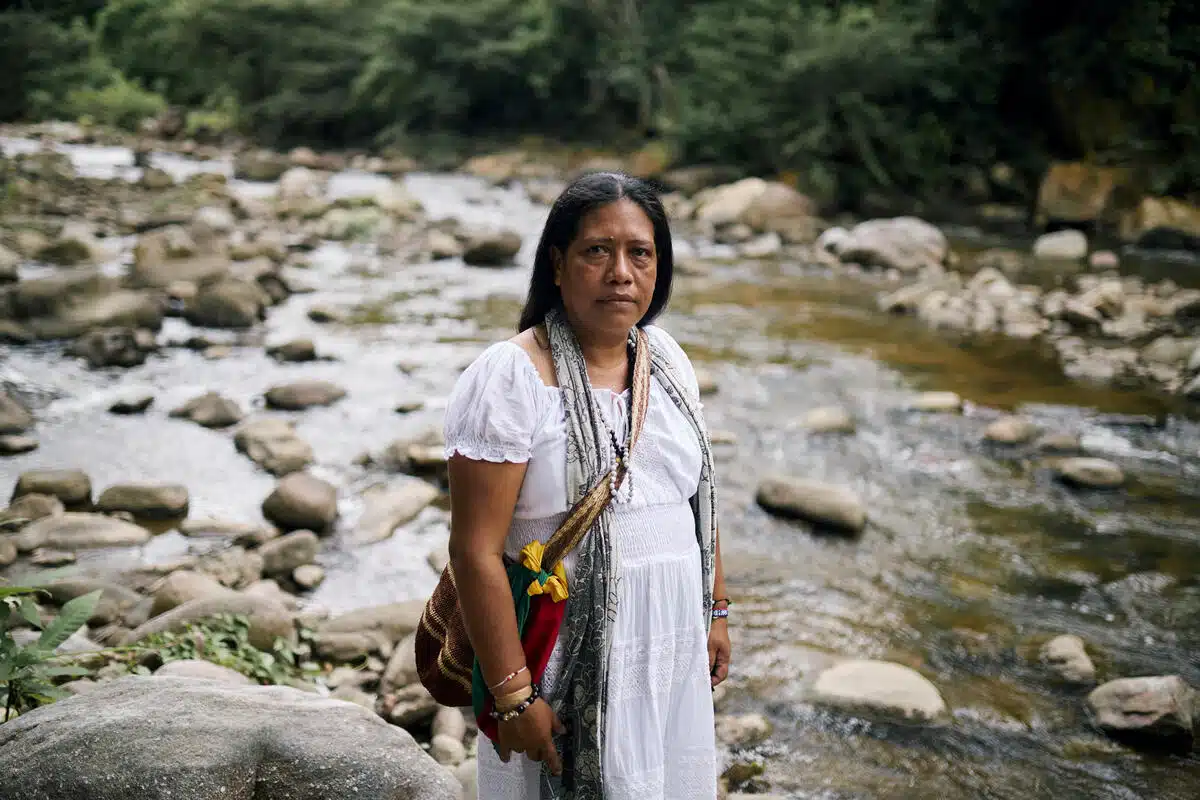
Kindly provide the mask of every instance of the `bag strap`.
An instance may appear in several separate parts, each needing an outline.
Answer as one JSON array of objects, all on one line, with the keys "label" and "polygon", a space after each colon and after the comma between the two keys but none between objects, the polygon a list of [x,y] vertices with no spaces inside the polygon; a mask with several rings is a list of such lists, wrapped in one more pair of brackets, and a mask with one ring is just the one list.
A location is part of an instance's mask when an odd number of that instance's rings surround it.
[{"label": "bag strap", "polygon": [[606,473],[575,505],[546,545],[542,562],[548,568],[558,564],[561,559],[575,548],[610,501],[615,489],[619,487],[627,472],[626,464],[642,431],[649,402],[651,367],[650,349],[647,335],[644,330],[638,328],[631,386],[631,415],[626,453],[626,457],[618,462],[614,483],[612,473]]}]

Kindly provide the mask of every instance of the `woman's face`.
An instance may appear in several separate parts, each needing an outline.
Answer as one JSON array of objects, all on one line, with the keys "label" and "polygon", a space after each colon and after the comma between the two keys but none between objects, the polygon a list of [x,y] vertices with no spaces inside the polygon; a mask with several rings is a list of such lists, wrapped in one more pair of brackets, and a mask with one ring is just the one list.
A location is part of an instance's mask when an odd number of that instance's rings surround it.
[{"label": "woman's face", "polygon": [[643,210],[627,197],[597,208],[582,217],[577,234],[564,253],[555,252],[555,283],[559,286],[568,317],[574,325],[593,335],[621,338],[642,319],[650,305],[656,284],[657,262],[653,225]]}]

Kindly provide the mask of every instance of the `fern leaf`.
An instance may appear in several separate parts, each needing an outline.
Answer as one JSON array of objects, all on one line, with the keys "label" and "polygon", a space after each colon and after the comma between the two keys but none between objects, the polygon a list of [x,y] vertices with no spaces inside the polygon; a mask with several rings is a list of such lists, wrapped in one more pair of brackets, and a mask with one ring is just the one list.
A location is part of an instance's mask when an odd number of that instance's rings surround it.
[{"label": "fern leaf", "polygon": [[28,595],[21,598],[20,612],[23,618],[32,626],[37,629],[41,630],[43,626],[39,611],[36,605]]},{"label": "fern leaf", "polygon": [[83,627],[91,616],[102,594],[102,590],[97,590],[88,594],[71,600],[62,607],[57,618],[45,628],[36,645],[38,649],[44,652],[52,652],[72,635],[76,631]]}]

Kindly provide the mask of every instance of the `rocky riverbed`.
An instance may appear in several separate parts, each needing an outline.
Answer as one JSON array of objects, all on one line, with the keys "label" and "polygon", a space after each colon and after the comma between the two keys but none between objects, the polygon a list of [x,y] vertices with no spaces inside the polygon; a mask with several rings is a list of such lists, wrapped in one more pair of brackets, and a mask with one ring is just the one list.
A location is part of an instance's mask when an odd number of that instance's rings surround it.
[{"label": "rocky riverbed", "polygon": [[[754,179],[707,187],[722,175],[674,175],[681,277],[666,324],[704,372],[705,401],[721,464],[725,547],[734,598],[735,673],[717,700],[729,790],[809,798],[1032,797],[1052,791],[1097,798],[1194,797],[1200,762],[1190,750],[1200,669],[1200,430],[1186,401],[1192,359],[1173,356],[1194,333],[1186,289],[1089,273],[1055,305],[1020,282],[1021,271],[956,250],[938,228],[918,220],[879,221],[831,235],[793,189]],[[457,173],[421,173],[412,163],[296,153],[192,153],[38,142],[15,130],[0,144],[17,176],[0,229],[0,266],[9,270],[3,303],[0,490],[14,495],[0,543],[5,579],[31,580],[44,565],[71,562],[75,584],[57,589],[56,603],[103,583],[106,604],[87,634],[102,643],[128,642],[222,609],[247,614],[259,643],[307,628],[323,672],[308,689],[358,703],[417,737],[433,768],[467,776],[473,736],[464,718],[436,708],[414,683],[405,640],[445,558],[447,527],[438,432],[443,401],[461,367],[512,327],[545,208],[567,172],[513,154],[476,160]],[[1064,371],[1044,343],[1090,350],[1138,308],[1148,341],[1112,373]],[[129,677],[108,688],[114,707],[152,702]],[[215,710],[221,703],[181,685],[170,702]],[[102,730],[105,718],[82,704],[96,689],[55,709],[66,727],[72,702]],[[230,696],[230,707],[302,701]],[[941,305],[915,319],[879,311],[931,309],[936,291]],[[0,756],[21,746],[6,724]],[[1163,370],[1146,352],[1173,350]]]}]

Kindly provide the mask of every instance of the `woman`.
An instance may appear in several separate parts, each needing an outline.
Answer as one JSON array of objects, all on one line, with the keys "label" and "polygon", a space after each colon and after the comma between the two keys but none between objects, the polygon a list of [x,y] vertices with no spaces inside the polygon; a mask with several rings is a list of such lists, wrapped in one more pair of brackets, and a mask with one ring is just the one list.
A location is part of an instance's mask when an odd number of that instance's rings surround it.
[{"label": "woman", "polygon": [[[649,325],[668,303],[673,267],[670,232],[663,206],[647,184],[624,174],[600,173],[579,178],[554,202],[542,235],[517,336],[489,347],[460,377],[447,407],[445,428],[452,501],[450,556],[467,633],[498,711],[518,707],[516,718],[499,722],[497,742],[479,737],[479,800],[538,800],[551,797],[615,800],[711,800],[717,793],[711,690],[727,676],[730,654],[726,597],[717,537],[711,453],[700,410],[697,381],[687,357],[667,332]],[[613,498],[578,546],[563,559],[570,593],[563,622],[538,695],[532,695],[504,562],[532,541],[547,542],[574,502],[620,463],[627,469]],[[640,439],[627,453],[633,354],[640,341],[649,347],[653,374]]]}]

